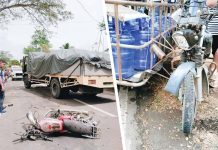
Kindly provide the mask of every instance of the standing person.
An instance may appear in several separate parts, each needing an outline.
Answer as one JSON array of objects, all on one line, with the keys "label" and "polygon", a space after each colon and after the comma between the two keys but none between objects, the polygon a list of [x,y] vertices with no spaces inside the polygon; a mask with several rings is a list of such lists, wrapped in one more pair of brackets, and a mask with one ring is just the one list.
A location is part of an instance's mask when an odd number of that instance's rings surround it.
[{"label": "standing person", "polygon": [[4,100],[5,96],[5,84],[4,86],[6,79],[5,81],[4,69],[5,65],[5,61],[4,60],[0,60],[0,113],[5,113],[5,109],[4,111],[5,107],[3,105]]},{"label": "standing person", "polygon": [[217,69],[212,78],[213,81],[212,86],[214,87],[218,87],[218,78],[217,80],[218,76],[218,17],[217,13],[218,9],[217,0],[206,0],[206,5],[210,8],[209,11],[210,13],[214,13],[215,15],[213,19],[209,22],[207,27],[209,32],[212,34],[213,38],[212,49],[212,53],[214,57],[214,62],[216,63]]}]

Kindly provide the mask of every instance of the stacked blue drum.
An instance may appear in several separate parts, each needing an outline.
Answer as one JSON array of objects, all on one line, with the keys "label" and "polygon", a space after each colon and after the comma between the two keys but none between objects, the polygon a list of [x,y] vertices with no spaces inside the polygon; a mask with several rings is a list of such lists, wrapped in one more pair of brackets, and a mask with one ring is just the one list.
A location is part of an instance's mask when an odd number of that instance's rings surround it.
[{"label": "stacked blue drum", "polygon": [[[121,48],[120,51],[121,58],[122,74],[122,78],[126,79],[127,78],[131,77],[134,73],[134,67],[133,69],[134,59],[134,51],[130,49],[126,48]],[[134,39],[131,35],[125,34],[121,34],[120,39],[120,43],[122,44],[133,45],[135,40]],[[115,70],[116,74],[116,78],[118,78],[118,60],[117,51],[115,47],[112,48],[112,53],[114,61]],[[114,37],[113,39],[112,37],[112,42],[115,43],[116,43],[116,37]]]},{"label": "stacked blue drum", "polygon": [[[138,50],[126,48],[122,48],[120,49],[121,55],[122,77],[124,79],[126,79],[132,76],[135,72],[135,70],[138,71],[143,71],[150,68],[150,66],[151,66],[155,64],[157,60],[155,55],[154,54],[152,55],[153,59],[152,65],[150,63],[151,59],[150,46],[146,46],[148,47]],[[120,44],[133,45],[141,45],[147,42],[151,39],[151,29],[149,26],[148,19],[146,18],[137,18],[139,19],[134,19],[123,22],[119,22],[120,36]],[[116,43],[115,24],[114,19],[111,20],[113,21],[108,21],[110,35],[111,41],[112,43]],[[116,78],[118,78],[118,69],[117,52],[116,47],[112,47],[112,51],[114,63],[115,70],[116,74]],[[158,33],[156,29],[155,31],[155,35],[159,34]]]},{"label": "stacked blue drum", "polygon": [[[133,69],[134,61],[134,50],[127,48],[120,48],[121,63],[122,71],[122,78],[125,79],[129,78],[130,77],[134,74],[134,67]],[[133,45],[134,45],[135,38],[131,35],[131,28],[134,26],[130,23],[132,22],[119,22],[120,41],[120,44]],[[114,18],[110,19],[110,20],[108,19],[109,30],[110,34],[110,38],[112,43],[116,43],[116,41],[115,24]],[[112,53],[114,62],[114,66],[116,74],[116,78],[118,78],[118,60],[117,51],[116,47],[112,47]]]},{"label": "stacked blue drum", "polygon": [[[143,71],[148,69],[152,66],[157,62],[157,58],[156,55],[150,52],[150,46],[140,49],[135,49],[123,48],[121,47],[120,51],[121,59],[122,73],[122,77],[123,79],[127,79],[133,75],[134,75],[135,71]],[[149,19],[147,18],[136,18],[138,19],[134,19],[123,22],[119,22],[120,42],[120,44],[133,45],[142,45],[146,42],[150,41],[151,37],[151,28],[149,24]],[[116,43],[115,24],[114,19],[113,17],[110,21],[108,20],[110,34],[111,40],[112,43]],[[116,78],[118,78],[118,63],[117,58],[118,60],[116,47],[112,47],[112,51],[114,63],[115,70],[116,74]],[[158,35],[158,31],[156,27],[154,32],[155,36]],[[153,60],[152,62],[150,61]]]},{"label": "stacked blue drum", "polygon": [[[149,46],[148,46],[144,48],[139,50],[134,50],[134,60],[135,58],[134,65],[134,69],[140,71],[145,70],[150,68],[150,51]],[[138,18],[137,20],[139,27],[139,29],[137,31],[133,32],[132,33],[135,39],[134,45],[142,45],[150,40],[150,35],[151,35],[149,27],[148,28],[147,18]]]}]

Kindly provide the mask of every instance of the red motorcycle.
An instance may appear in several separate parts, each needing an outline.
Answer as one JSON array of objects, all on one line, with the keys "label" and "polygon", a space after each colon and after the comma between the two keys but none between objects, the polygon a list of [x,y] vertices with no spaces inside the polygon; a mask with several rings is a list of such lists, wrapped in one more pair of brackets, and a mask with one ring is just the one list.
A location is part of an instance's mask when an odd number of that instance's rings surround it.
[{"label": "red motorcycle", "polygon": [[100,130],[97,126],[97,122],[93,121],[92,122],[92,117],[90,117],[88,112],[77,111],[67,110],[52,110],[45,114],[45,115],[42,119],[38,121],[35,116],[32,112],[27,113],[26,116],[30,122],[30,124],[26,125],[24,125],[24,129],[27,133],[22,134],[20,139],[14,140],[14,142],[28,140],[34,140],[41,139],[51,141],[53,140],[49,139],[47,135],[54,133],[64,133],[68,132],[72,133],[79,134],[84,137],[91,138],[98,138]]}]

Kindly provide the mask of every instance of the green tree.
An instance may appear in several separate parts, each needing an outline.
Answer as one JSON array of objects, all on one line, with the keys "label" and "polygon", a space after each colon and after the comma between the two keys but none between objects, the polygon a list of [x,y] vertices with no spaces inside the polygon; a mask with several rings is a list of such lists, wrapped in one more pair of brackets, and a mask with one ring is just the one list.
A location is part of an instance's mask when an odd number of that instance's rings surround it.
[{"label": "green tree", "polygon": [[51,45],[48,38],[48,34],[46,33],[44,29],[42,30],[36,30],[33,35],[32,38],[31,44],[27,47],[23,49],[23,53],[26,54],[28,54],[28,52],[37,52],[41,51],[45,52],[49,52],[49,50],[51,47]]},{"label": "green tree", "polygon": [[64,44],[60,47],[58,48],[63,49],[67,49],[74,48],[74,46],[71,46],[68,42]]},{"label": "green tree", "polygon": [[63,46],[64,49],[69,49],[70,48],[70,44],[69,43],[65,43]]},{"label": "green tree", "polygon": [[0,51],[0,59],[5,60],[3,61],[9,62],[9,61],[12,57],[12,55],[7,51]]},{"label": "green tree", "polygon": [[102,31],[106,30],[106,26],[104,20],[100,22],[99,21],[98,26],[99,30]]},{"label": "green tree", "polygon": [[20,66],[20,62],[18,60],[12,59],[14,60],[10,60],[8,65],[10,65],[8,66],[16,65]]},{"label": "green tree", "polygon": [[27,46],[29,47],[25,47],[23,50],[23,53],[26,54],[28,54],[30,52],[37,52],[38,51],[39,53],[40,49],[36,49],[31,46]]},{"label": "green tree", "polygon": [[46,29],[47,25],[56,25],[58,21],[61,21],[66,20],[72,18],[72,14],[70,11],[66,11],[65,8],[65,4],[61,1],[63,0],[1,0],[0,3],[0,24],[4,24],[12,20],[23,18],[27,17],[31,19],[32,22],[36,23]]}]

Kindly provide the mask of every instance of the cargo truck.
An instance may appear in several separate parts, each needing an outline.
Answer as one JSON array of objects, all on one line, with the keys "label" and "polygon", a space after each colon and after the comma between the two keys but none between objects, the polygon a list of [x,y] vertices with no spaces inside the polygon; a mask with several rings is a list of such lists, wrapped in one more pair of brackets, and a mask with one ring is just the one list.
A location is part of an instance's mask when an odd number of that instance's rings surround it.
[{"label": "cargo truck", "polygon": [[109,54],[105,52],[96,52],[84,50],[74,49],[69,49],[67,50],[61,50],[53,51],[49,53],[37,52],[32,52],[23,58],[23,77],[24,85],[28,90],[34,84],[42,84],[47,85],[50,89],[51,95],[55,98],[61,98],[65,95],[69,93],[70,90],[74,92],[80,92],[92,96],[102,93],[104,89],[110,88],[114,88],[110,62]]}]

